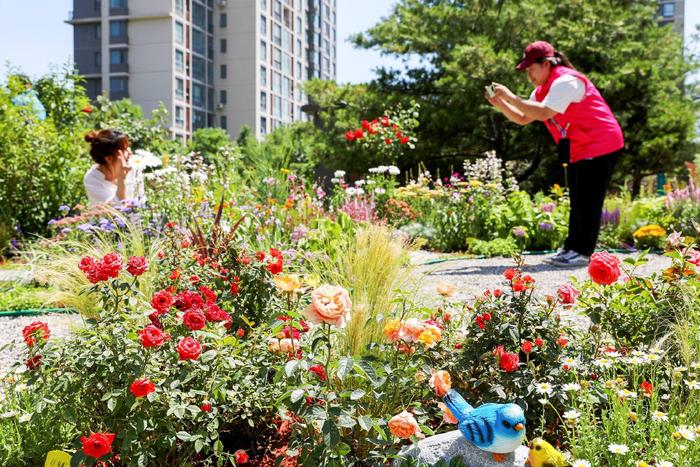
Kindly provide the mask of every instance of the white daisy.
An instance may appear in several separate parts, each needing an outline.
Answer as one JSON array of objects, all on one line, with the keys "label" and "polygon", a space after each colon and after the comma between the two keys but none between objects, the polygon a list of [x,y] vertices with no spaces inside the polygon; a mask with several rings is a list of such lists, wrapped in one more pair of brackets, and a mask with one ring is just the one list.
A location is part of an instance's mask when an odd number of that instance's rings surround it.
[{"label": "white daisy", "polygon": [[565,357],[561,359],[562,366],[569,368],[567,369],[574,369],[579,367],[580,363],[578,359],[570,357]]},{"label": "white daisy", "polygon": [[580,418],[581,414],[581,413],[576,410],[572,409],[563,413],[563,418],[570,421],[575,421]]},{"label": "white daisy", "polygon": [[341,170],[338,170],[334,172],[334,177],[338,179],[343,178],[346,174],[346,172]]},{"label": "white daisy", "polygon": [[[400,170],[398,167],[394,166],[389,166],[387,169],[389,174],[392,175],[398,175],[400,174]],[[428,177],[430,176],[430,172],[426,172]]]},{"label": "white daisy", "polygon": [[616,454],[625,454],[629,452],[629,448],[626,445],[622,444],[609,444],[608,449],[611,453]]},{"label": "white daisy", "polygon": [[548,383],[544,382],[543,383],[539,383],[535,385],[536,391],[538,394],[542,394],[551,395],[554,391],[554,389],[552,385]]},{"label": "white daisy", "polygon": [[687,367],[683,366],[677,366],[679,367],[675,367],[673,370],[674,373],[680,373],[685,372],[689,369]]},{"label": "white daisy", "polygon": [[619,352],[615,351],[608,351],[604,353],[606,354],[606,356],[613,359],[618,358],[619,358],[623,355]]},{"label": "white daisy", "polygon": [[576,383],[567,383],[562,386],[562,390],[566,392],[573,391],[571,392],[576,392],[580,390],[581,388],[580,384]]},{"label": "white daisy", "polygon": [[633,391],[631,391],[627,389],[622,389],[617,392],[618,397],[623,398],[637,399],[637,393]]},{"label": "white daisy", "polygon": [[[693,441],[696,439],[696,435],[694,431],[690,428],[686,426],[681,426],[677,429],[676,433],[682,438],[689,441]],[[674,436],[675,438],[675,434],[674,432]]]},{"label": "white daisy", "polygon": [[657,461],[657,466],[660,467],[673,467],[673,463],[669,461]]},{"label": "white daisy", "polygon": [[690,381],[686,380],[685,383],[688,387],[689,389],[694,390],[700,390],[700,381],[699,383],[696,379]]},{"label": "white daisy", "polygon": [[578,459],[573,461],[572,461],[571,465],[573,466],[571,467],[591,467],[591,463],[589,461],[580,459]]},{"label": "white daisy", "polygon": [[652,413],[652,420],[658,422],[664,421],[664,422],[668,421],[668,416],[664,412],[658,411],[656,411]]},{"label": "white daisy", "polygon": [[626,361],[628,364],[635,365],[641,365],[645,363],[646,363],[646,359],[642,357],[638,356],[632,356],[628,358],[627,357]]},{"label": "white daisy", "polygon": [[129,164],[136,169],[141,170],[150,167],[157,167],[162,164],[160,159],[150,152],[142,149],[137,149],[129,160]]},{"label": "white daisy", "polygon": [[599,358],[592,363],[597,366],[606,369],[612,367],[613,361],[607,358]]}]

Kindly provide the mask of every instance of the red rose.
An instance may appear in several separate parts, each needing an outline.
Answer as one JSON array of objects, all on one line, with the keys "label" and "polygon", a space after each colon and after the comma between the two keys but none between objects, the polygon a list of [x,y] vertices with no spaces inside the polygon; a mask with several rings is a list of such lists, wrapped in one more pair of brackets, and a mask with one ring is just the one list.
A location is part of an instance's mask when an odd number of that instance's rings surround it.
[{"label": "red rose", "polygon": [[522,277],[523,282],[526,284],[533,284],[535,283],[535,279],[531,276],[530,275],[526,275]]},{"label": "red rose", "polygon": [[149,264],[146,258],[141,256],[131,256],[128,260],[127,266],[127,270],[131,275],[135,276],[139,276],[146,272],[149,268]]},{"label": "red rose", "polygon": [[238,296],[239,292],[239,284],[235,281],[230,284],[230,291],[234,296]]},{"label": "red rose", "polygon": [[389,138],[385,138],[384,142],[385,142],[386,145],[390,145],[392,144],[392,140]]},{"label": "red rose", "polygon": [[354,135],[355,139],[360,139],[364,137],[364,131],[361,129],[357,129],[354,131]]},{"label": "red rose", "polygon": [[191,337],[184,337],[179,343],[176,349],[179,355],[179,360],[194,360],[198,359],[201,353],[202,348],[200,343],[195,339]]},{"label": "red rose", "polygon": [[236,334],[239,338],[243,338],[245,335],[245,330],[241,328],[239,328],[236,333]]},{"label": "red rose", "polygon": [[197,288],[199,289],[198,290],[205,298],[206,302],[210,302],[212,303],[217,301],[217,294],[211,290],[211,289],[206,286],[201,286]]},{"label": "red rose", "polygon": [[153,294],[151,302],[151,306],[157,311],[157,314],[165,314],[174,303],[174,299],[171,293],[167,290],[162,290]]},{"label": "red rose", "polygon": [[272,274],[278,274],[282,272],[283,270],[283,263],[282,258],[278,258],[276,262],[268,264],[265,268]]},{"label": "red rose", "polygon": [[505,352],[500,359],[500,368],[508,373],[513,372],[517,370],[519,365],[519,357],[517,353],[511,353]]},{"label": "red rose", "polygon": [[402,136],[399,140],[401,144],[405,145],[406,144],[410,141],[410,138],[406,136]]},{"label": "red rose", "polygon": [[512,288],[514,292],[522,292],[524,291],[526,287],[523,281],[519,279],[515,279],[512,283]]},{"label": "red rose", "polygon": [[560,336],[557,340],[556,342],[559,346],[563,348],[567,346],[569,340],[562,336]]},{"label": "red rose", "polygon": [[593,253],[590,260],[588,270],[591,280],[596,283],[604,285],[609,285],[617,281],[620,275],[619,263],[620,263],[619,259],[605,251],[601,252]]},{"label": "red rose", "polygon": [[181,275],[179,270],[176,269],[172,271],[169,277],[172,281],[179,279],[180,275]]},{"label": "red rose", "polygon": [[26,360],[25,363],[28,369],[33,371],[34,370],[40,366],[42,357],[41,355],[36,355]]},{"label": "red rose", "polygon": [[244,449],[240,449],[234,452],[234,458],[236,465],[238,465],[245,464],[249,462],[249,458],[247,453]]},{"label": "red rose", "polygon": [[384,116],[380,118],[382,126],[387,127],[389,127],[391,123],[389,117],[385,116]]},{"label": "red rose", "polygon": [[535,344],[539,347],[542,347],[544,345],[544,341],[540,338],[536,338],[535,340]]},{"label": "red rose", "polygon": [[103,274],[110,278],[117,278],[123,266],[123,261],[122,256],[114,252],[112,252],[105,255],[99,263],[99,267]]},{"label": "red rose", "polygon": [[361,123],[362,128],[366,130],[368,130],[370,129],[370,125],[369,121],[365,120],[362,120]]},{"label": "red rose", "polygon": [[146,378],[135,380],[130,386],[130,392],[137,398],[144,397],[151,393],[155,391],[155,384]]},{"label": "red rose", "polygon": [[205,328],[206,324],[206,319],[205,315],[201,310],[197,309],[193,309],[186,311],[183,317],[183,324],[189,329],[193,331],[198,330]]},{"label": "red rose", "polygon": [[499,298],[500,298],[503,292],[499,289],[495,289],[493,293],[494,297]]},{"label": "red rose", "polygon": [[653,392],[653,387],[652,383],[648,381],[645,381],[640,384],[640,387],[644,393],[645,396],[651,396]]},{"label": "red rose", "polygon": [[317,375],[321,380],[325,382],[327,378],[325,368],[320,364],[316,364],[309,367],[309,371]]},{"label": "red rose", "polygon": [[78,268],[85,273],[86,273],[95,267],[96,263],[96,261],[93,257],[89,256],[86,256],[81,258],[78,264]]},{"label": "red rose", "polygon": [[104,272],[101,267],[101,262],[97,261],[88,270],[84,271],[85,275],[90,283],[95,284],[108,279],[108,276]]},{"label": "red rose", "polygon": [[507,280],[511,280],[518,275],[518,271],[516,269],[512,268],[509,268],[505,270],[503,274],[504,276]]},{"label": "red rose", "polygon": [[498,345],[492,352],[492,354],[495,356],[500,357],[505,354],[505,350],[503,345]]},{"label": "red rose", "polygon": [[528,354],[532,352],[533,348],[533,343],[530,341],[526,340],[521,344],[521,348],[524,353]]},{"label": "red rose", "polygon": [[255,253],[256,258],[261,262],[264,261],[264,260],[266,256],[264,252],[260,251],[259,251]]},{"label": "red rose", "polygon": [[211,412],[212,408],[212,405],[209,403],[205,402],[200,405],[200,410],[207,413]]},{"label": "red rose", "polygon": [[230,315],[215,304],[213,303],[207,303],[205,306],[206,313],[205,315],[207,320],[215,322],[226,321],[230,319]]},{"label": "red rose", "polygon": [[285,326],[283,329],[283,333],[285,338],[290,339],[296,339],[296,340],[300,339],[301,335],[300,331],[297,329],[291,326]]},{"label": "red rose", "polygon": [[558,293],[560,303],[567,305],[570,305],[574,303],[579,294],[579,292],[573,285],[569,284],[565,284],[560,286],[557,290],[557,295]]},{"label": "red rose", "polygon": [[278,259],[282,259],[283,257],[283,255],[281,251],[277,249],[273,248],[270,248],[269,252],[271,257]]},{"label": "red rose", "polygon": [[458,349],[462,349],[462,344],[460,343],[456,343],[455,345],[455,349],[460,350]]},{"label": "red rose", "polygon": [[157,347],[162,345],[165,341],[167,336],[162,330],[152,324],[147,326],[143,329],[138,332],[142,345],[146,348],[151,347]]},{"label": "red rose", "polygon": [[37,343],[37,340],[47,340],[50,336],[50,331],[47,324],[39,321],[36,321],[24,327],[22,332],[24,340],[28,347],[33,347],[33,345]]},{"label": "red rose", "polygon": [[200,280],[198,276],[196,275],[191,275],[189,279],[190,283],[194,285],[198,283]]},{"label": "red rose", "polygon": [[355,140],[355,136],[354,131],[350,130],[345,133],[345,137],[347,142],[352,142]]},{"label": "red rose", "polygon": [[81,439],[83,450],[83,452],[87,455],[97,459],[111,452],[113,442],[115,438],[115,435],[110,433],[93,433],[88,437],[82,436]]},{"label": "red rose", "polygon": [[204,301],[202,297],[197,293],[192,291],[187,290],[179,293],[175,298],[175,305],[179,310],[183,311],[187,311],[191,309],[201,309],[204,305]]}]

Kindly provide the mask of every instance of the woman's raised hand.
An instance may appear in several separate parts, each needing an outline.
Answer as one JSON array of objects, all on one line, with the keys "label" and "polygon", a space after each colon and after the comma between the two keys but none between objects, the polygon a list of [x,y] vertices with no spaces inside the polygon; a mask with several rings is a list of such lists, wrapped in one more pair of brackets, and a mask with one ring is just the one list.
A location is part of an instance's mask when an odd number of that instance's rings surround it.
[{"label": "woman's raised hand", "polygon": [[518,97],[504,85],[497,83],[492,84],[496,98],[499,98],[509,102],[511,102]]}]

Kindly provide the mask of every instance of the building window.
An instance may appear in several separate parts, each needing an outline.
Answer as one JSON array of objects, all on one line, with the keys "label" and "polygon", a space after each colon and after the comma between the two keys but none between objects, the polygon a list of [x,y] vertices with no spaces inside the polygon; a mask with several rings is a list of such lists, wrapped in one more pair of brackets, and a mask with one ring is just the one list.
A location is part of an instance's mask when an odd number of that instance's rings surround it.
[{"label": "building window", "polygon": [[283,93],[284,97],[292,98],[293,94],[292,88],[292,84],[291,80],[287,77],[285,76],[283,79]]},{"label": "building window", "polygon": [[95,25],[95,29],[94,34],[95,39],[100,40],[101,38],[101,23],[100,25],[99,23]]},{"label": "building window", "polygon": [[227,65],[223,64],[221,65],[220,66],[220,78],[222,79],[226,79],[227,77]]},{"label": "building window", "polygon": [[192,57],[193,78],[200,81],[205,82],[207,81],[207,71],[206,64],[205,60],[196,56]]},{"label": "building window", "polygon": [[101,0],[95,0],[94,3],[94,10],[97,12],[101,12]]},{"label": "building window", "polygon": [[661,5],[661,15],[666,18],[674,17],[675,15],[675,4],[673,3],[665,3]]},{"label": "building window", "polygon": [[280,73],[274,72],[273,74],[272,85],[272,91],[278,94],[281,94],[281,77]]},{"label": "building window", "polygon": [[263,37],[267,37],[267,21],[265,16],[261,14],[260,21],[260,28],[261,36]]},{"label": "building window", "polygon": [[206,125],[206,113],[203,111],[194,110],[193,115],[193,120],[192,124],[194,129],[204,128]]},{"label": "building window", "polygon": [[181,78],[176,78],[176,88],[175,93],[176,97],[180,99],[184,99],[184,82]]},{"label": "building window", "polygon": [[126,63],[126,49],[112,49],[110,52],[110,65],[118,65]]},{"label": "building window", "polygon": [[273,96],[273,115],[274,117],[281,118],[281,113],[282,113],[281,109],[282,105],[282,99],[278,96]]},{"label": "building window", "polygon": [[95,52],[95,68],[96,66],[99,70],[101,68],[102,62],[101,52],[99,51],[97,52]]},{"label": "building window", "polygon": [[110,9],[123,9],[127,8],[127,0],[110,0]]},{"label": "building window", "polygon": [[302,71],[302,65],[300,61],[297,61],[296,64],[296,70],[295,77],[299,80],[303,80]]},{"label": "building window", "polygon": [[267,113],[267,93],[265,92],[261,92],[260,95],[260,110],[265,113]]},{"label": "building window", "polygon": [[227,91],[225,90],[220,90],[219,103],[224,104],[228,103],[227,102]]},{"label": "building window", "polygon": [[260,0],[260,6],[262,11],[267,11],[267,0]]},{"label": "building window", "polygon": [[225,39],[221,39],[220,42],[220,52],[222,53],[226,53],[227,51],[227,40]]},{"label": "building window", "polygon": [[292,73],[293,64],[293,60],[291,56],[287,54],[284,54],[283,59],[284,59],[283,64],[283,72],[288,75]]},{"label": "building window", "polygon": [[124,77],[110,77],[110,91],[113,93],[126,93],[128,90],[128,78]]},{"label": "building window", "polygon": [[297,34],[301,34],[302,32],[302,22],[301,17],[298,17],[297,15],[296,22],[296,32]]},{"label": "building window", "polygon": [[277,45],[280,46],[282,42],[281,26],[273,23],[272,30],[272,42]]},{"label": "building window", "polygon": [[126,36],[127,32],[126,33],[127,26],[126,21],[110,21],[110,37],[121,37]]},{"label": "building window", "polygon": [[282,56],[280,49],[273,47],[272,60],[272,65],[274,69],[280,70],[282,66],[282,59],[281,54]]},{"label": "building window", "polygon": [[278,0],[274,0],[273,7],[273,15],[274,19],[281,22],[282,14],[282,6],[280,1]]},{"label": "building window", "polygon": [[260,43],[260,60],[263,61],[267,61],[267,46],[265,41],[261,40]]},{"label": "building window", "polygon": [[176,43],[181,45],[184,44],[184,28],[183,24],[179,22],[175,22],[175,39]]},{"label": "building window", "polygon": [[225,115],[221,115],[223,116],[220,116],[220,128],[224,129],[225,131],[227,128],[227,118]]},{"label": "building window", "polygon": [[175,5],[176,13],[181,16],[183,16],[184,13],[183,0],[175,0]]},{"label": "building window", "polygon": [[184,111],[183,107],[179,106],[176,106],[175,111],[175,122],[176,126],[180,127],[184,126]]},{"label": "building window", "polygon": [[266,87],[267,85],[267,70],[265,66],[261,66],[260,69],[260,85]]},{"label": "building window", "polygon": [[192,103],[194,106],[201,107],[205,107],[205,95],[204,86],[197,84],[193,84],[192,89],[193,94]]},{"label": "building window", "polygon": [[176,70],[181,72],[184,71],[184,55],[182,51],[176,50],[175,53],[175,66]]},{"label": "building window", "polygon": [[194,29],[192,32],[192,38],[193,48],[194,52],[198,53],[205,56],[206,50],[206,45],[205,34],[198,30]]},{"label": "building window", "polygon": [[219,27],[223,28],[227,26],[227,16],[225,13],[221,13],[220,16]]},{"label": "building window", "polygon": [[267,120],[265,117],[261,117],[260,122],[260,134],[265,135],[267,132]]},{"label": "building window", "polygon": [[192,20],[194,25],[204,30],[206,29],[206,12],[205,7],[197,3],[193,3],[192,6],[193,11],[192,12]]}]

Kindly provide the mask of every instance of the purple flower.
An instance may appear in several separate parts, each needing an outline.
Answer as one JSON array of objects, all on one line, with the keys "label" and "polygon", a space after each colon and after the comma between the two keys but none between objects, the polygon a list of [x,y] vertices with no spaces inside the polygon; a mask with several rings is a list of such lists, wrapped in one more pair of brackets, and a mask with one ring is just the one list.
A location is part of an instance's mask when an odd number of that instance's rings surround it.
[{"label": "purple flower", "polygon": [[46,223],[50,226],[55,224],[57,221],[56,219],[52,219]]},{"label": "purple flower", "polygon": [[65,234],[69,233],[73,230],[71,229],[66,227],[66,228],[61,229],[60,233]]},{"label": "purple flower", "polygon": [[85,223],[78,225],[76,228],[84,232],[88,232],[92,231],[93,227],[91,224],[87,223]]},{"label": "purple flower", "polygon": [[302,239],[306,237],[308,234],[309,230],[306,226],[302,225],[298,225],[294,230],[291,235],[291,238],[293,242],[298,242]]},{"label": "purple flower", "polygon": [[70,207],[66,205],[62,205],[57,209],[61,212],[68,213],[70,211]]},{"label": "purple flower", "polygon": [[542,221],[544,222],[540,222],[538,226],[540,230],[546,231],[550,231],[553,230],[554,226],[555,225],[550,222],[546,221]]},{"label": "purple flower", "polygon": [[547,203],[543,203],[541,206],[542,213],[543,212],[549,213],[553,212],[556,207],[557,206],[553,203],[549,202]]},{"label": "purple flower", "polygon": [[526,232],[524,228],[520,227],[514,227],[512,230],[513,235],[519,238],[523,238],[526,237]]}]

